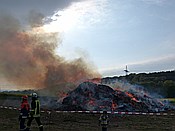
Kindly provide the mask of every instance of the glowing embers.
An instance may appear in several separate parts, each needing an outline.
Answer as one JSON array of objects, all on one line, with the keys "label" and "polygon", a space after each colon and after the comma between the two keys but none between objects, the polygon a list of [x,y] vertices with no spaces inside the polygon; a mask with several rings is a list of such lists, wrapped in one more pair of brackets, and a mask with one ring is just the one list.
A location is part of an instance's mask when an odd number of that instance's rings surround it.
[{"label": "glowing embers", "polygon": [[94,79],[89,79],[85,82],[91,82],[96,84],[100,84],[102,82],[102,78],[92,78]]},{"label": "glowing embers", "polygon": [[130,92],[126,92],[124,93],[132,99],[130,100],[136,101],[134,102],[138,102],[140,101],[136,99],[133,94],[129,93]]},{"label": "glowing embers", "polygon": [[165,109],[165,105],[164,107],[162,103],[157,100],[147,96],[147,97],[141,93],[137,92],[127,91],[114,90],[110,87],[105,85],[92,83],[90,82],[85,82],[81,84],[78,87],[67,95],[63,100],[62,106],[61,110],[70,110],[70,108],[74,110],[94,110],[99,111],[103,110],[114,111],[127,111],[146,112],[151,112],[164,111]]},{"label": "glowing embers", "polygon": [[112,102],[111,110],[113,111],[117,109],[118,105],[113,101]]}]

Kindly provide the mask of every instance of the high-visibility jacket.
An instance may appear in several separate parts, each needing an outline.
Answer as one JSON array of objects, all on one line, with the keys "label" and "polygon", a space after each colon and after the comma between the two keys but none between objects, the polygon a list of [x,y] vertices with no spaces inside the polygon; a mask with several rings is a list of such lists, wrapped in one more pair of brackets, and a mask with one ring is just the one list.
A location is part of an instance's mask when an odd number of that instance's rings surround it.
[{"label": "high-visibility jacket", "polygon": [[106,115],[102,114],[99,119],[99,121],[102,127],[107,127],[109,122],[109,118],[108,115]]},{"label": "high-visibility jacket", "polygon": [[32,117],[40,117],[40,102],[37,98],[36,100],[32,100],[31,105],[31,113],[30,113]]}]

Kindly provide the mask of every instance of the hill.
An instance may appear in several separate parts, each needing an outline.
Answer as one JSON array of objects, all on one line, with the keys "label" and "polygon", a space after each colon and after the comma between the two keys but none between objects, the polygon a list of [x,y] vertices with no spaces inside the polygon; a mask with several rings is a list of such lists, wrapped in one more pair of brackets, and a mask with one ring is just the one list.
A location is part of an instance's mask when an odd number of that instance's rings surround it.
[{"label": "hill", "polygon": [[131,84],[138,85],[142,86],[149,91],[154,92],[155,92],[164,96],[167,97],[172,98],[170,97],[175,97],[175,70],[173,71],[160,72],[148,73],[141,73],[137,74],[133,73],[130,74],[125,76],[121,76],[117,77],[118,76],[112,77],[107,77],[102,79],[102,83],[109,84],[114,82],[115,81],[120,81],[129,82]]}]

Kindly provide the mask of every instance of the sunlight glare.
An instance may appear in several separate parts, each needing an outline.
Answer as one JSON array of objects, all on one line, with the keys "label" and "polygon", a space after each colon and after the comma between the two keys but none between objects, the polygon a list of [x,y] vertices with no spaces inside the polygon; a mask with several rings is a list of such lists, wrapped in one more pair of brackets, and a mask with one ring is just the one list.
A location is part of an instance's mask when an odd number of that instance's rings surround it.
[{"label": "sunlight glare", "polygon": [[53,21],[48,24],[44,25],[44,30],[47,32],[65,32],[72,29],[78,25],[82,24],[82,25],[86,23],[88,19],[92,21],[90,22],[99,21],[98,18],[100,14],[101,16],[101,10],[105,4],[102,1],[100,6],[98,1],[90,0],[89,1],[77,2],[72,4],[72,5],[65,9],[60,11],[60,10],[55,12],[53,16],[52,16],[49,18]]}]

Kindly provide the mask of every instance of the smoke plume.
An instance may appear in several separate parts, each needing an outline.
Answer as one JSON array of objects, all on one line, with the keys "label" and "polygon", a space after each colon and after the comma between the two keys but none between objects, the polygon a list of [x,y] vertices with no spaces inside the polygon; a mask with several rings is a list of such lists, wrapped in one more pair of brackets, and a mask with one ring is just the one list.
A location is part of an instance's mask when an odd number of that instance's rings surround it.
[{"label": "smoke plume", "polygon": [[59,45],[61,41],[61,37],[60,37],[59,33],[46,33],[40,28],[43,24],[42,19],[44,16],[39,13],[32,12],[29,16],[29,23],[31,24],[24,27],[20,25],[20,21],[12,16],[6,14],[0,16],[0,73],[10,82],[18,85],[27,84],[31,85],[31,88],[36,88],[51,87],[58,84],[70,82],[75,83],[80,82],[83,80],[101,76],[95,71],[93,67],[89,66],[87,62],[81,58],[70,61],[66,61],[62,56],[56,55],[55,50]]}]

